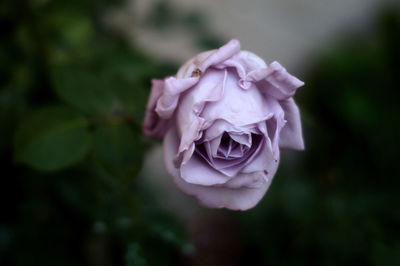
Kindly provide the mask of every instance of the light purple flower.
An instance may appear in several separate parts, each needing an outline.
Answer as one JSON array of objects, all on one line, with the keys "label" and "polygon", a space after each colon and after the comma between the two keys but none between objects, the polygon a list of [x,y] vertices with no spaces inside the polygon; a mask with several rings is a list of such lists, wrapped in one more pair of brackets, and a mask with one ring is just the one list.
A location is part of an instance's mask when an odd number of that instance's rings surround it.
[{"label": "light purple flower", "polygon": [[175,77],[168,77],[163,80],[153,80],[151,92],[144,121],[143,129],[145,134],[153,137],[164,138],[164,156],[167,169],[180,189],[197,198],[202,205],[213,208],[226,208],[234,210],[246,210],[255,206],[267,191],[279,164],[279,148],[300,150],[304,149],[299,111],[292,97],[303,82],[288,73],[277,61],[267,66],[264,61],[249,51],[240,51],[240,43],[236,40],[232,40],[219,49],[201,53],[190,60],[181,67]]}]

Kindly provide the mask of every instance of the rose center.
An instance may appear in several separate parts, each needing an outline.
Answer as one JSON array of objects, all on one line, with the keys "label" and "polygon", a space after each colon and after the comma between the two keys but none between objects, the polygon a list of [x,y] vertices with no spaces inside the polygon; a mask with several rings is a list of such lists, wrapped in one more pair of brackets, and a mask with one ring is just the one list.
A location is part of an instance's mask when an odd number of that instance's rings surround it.
[{"label": "rose center", "polygon": [[224,132],[220,139],[215,139],[208,141],[196,143],[195,152],[213,167],[218,170],[241,165],[253,155],[257,151],[261,144],[263,138],[262,135],[253,133],[238,135]]}]

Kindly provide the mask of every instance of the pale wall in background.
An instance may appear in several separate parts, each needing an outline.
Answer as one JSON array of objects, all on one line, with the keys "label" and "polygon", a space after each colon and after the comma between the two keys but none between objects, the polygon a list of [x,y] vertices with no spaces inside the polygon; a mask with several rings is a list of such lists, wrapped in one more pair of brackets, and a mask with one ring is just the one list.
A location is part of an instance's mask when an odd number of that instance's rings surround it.
[{"label": "pale wall in background", "polygon": [[[367,28],[374,10],[386,3],[399,2],[395,0],[245,0],[167,0],[170,4],[184,11],[198,10],[206,16],[211,30],[225,40],[236,38],[240,40],[243,48],[254,52],[269,62],[277,60],[288,68],[302,69],[309,58],[313,56],[314,51],[330,43],[353,29]],[[188,32],[178,27],[172,28],[165,32],[151,31],[140,23],[157,0],[135,0],[128,3],[127,9],[115,11],[109,20],[135,38],[135,42],[151,54],[160,58],[170,60],[180,64],[198,52],[192,41],[195,32]]]}]

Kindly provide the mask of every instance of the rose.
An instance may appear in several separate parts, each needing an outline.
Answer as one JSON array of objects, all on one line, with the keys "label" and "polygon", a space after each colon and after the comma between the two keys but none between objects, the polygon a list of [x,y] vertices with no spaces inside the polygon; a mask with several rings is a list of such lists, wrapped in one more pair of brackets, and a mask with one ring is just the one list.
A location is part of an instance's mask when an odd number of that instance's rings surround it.
[{"label": "rose", "polygon": [[191,59],[181,67],[175,77],[169,77],[163,80],[153,80],[143,127],[144,134],[164,139],[164,156],[167,169],[172,176],[177,186],[184,192],[197,198],[200,203],[207,207],[245,210],[254,207],[266,192],[278,167],[279,159],[279,148],[304,149],[299,111],[292,97],[297,88],[305,84],[289,73],[276,61],[267,66],[264,61],[251,52],[240,51],[240,43],[236,40],[232,40],[217,50],[204,52]]}]

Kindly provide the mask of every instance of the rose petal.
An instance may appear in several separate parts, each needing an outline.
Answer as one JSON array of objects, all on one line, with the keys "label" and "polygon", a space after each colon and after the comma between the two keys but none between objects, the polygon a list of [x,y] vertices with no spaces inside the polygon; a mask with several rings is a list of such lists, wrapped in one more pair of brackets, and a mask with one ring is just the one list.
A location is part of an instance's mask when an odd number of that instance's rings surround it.
[{"label": "rose petal", "polygon": [[[175,129],[171,128],[167,133],[164,140],[164,152],[165,164],[169,173],[172,175],[177,186],[184,192],[197,198],[200,203],[206,207],[213,208],[227,208],[233,210],[246,210],[252,208],[261,200],[268,188],[273,178],[264,178],[263,173],[261,172],[244,174],[240,174],[234,182],[228,183],[226,187],[196,185],[185,182],[180,175],[179,169],[175,168],[171,158],[173,158],[178,150],[179,140]],[[256,179],[256,182],[252,181],[258,186],[240,187],[240,181],[245,179],[252,180]],[[264,182],[260,182],[259,180],[264,180]]]},{"label": "rose petal", "polygon": [[244,131],[243,134],[237,134],[229,132],[230,137],[238,143],[244,145],[248,147],[251,147],[252,143],[252,140],[251,135]]},{"label": "rose petal", "polygon": [[299,110],[296,104],[292,98],[287,99],[289,100],[284,100],[280,101],[280,105],[281,105],[284,111],[284,116],[286,121],[287,121],[285,125],[282,129],[280,133],[279,143],[279,147],[289,149],[300,150],[304,150],[304,143],[302,133],[301,123]]},{"label": "rose petal", "polygon": [[237,74],[232,70],[228,70],[228,75],[226,81],[225,87],[230,89],[224,90],[224,96],[218,101],[210,102],[205,105],[201,116],[207,121],[212,121],[220,119],[224,120],[236,126],[240,126],[252,124],[265,120],[272,115],[265,112],[263,106],[263,97],[259,90],[253,85],[249,90],[244,90],[239,87]]},{"label": "rose petal", "polygon": [[198,117],[204,106],[206,102],[219,101],[223,95],[225,86],[225,81],[227,77],[227,70],[219,70],[209,69],[206,73],[199,81],[199,82],[192,87],[182,98],[177,113],[177,124],[180,132],[182,135],[185,131],[185,128],[180,128],[181,124],[183,126],[191,122]]},{"label": "rose petal", "polygon": [[222,134],[220,136],[215,138],[212,141],[208,142],[208,141],[206,142],[210,144],[210,151],[212,156],[215,157],[217,154],[220,143],[221,142]]},{"label": "rose petal", "polygon": [[202,142],[210,141],[218,137],[222,136],[224,132],[228,132],[231,134],[237,134],[239,135],[244,133],[242,132],[245,132],[249,134],[257,132],[254,130],[254,126],[253,124],[238,126],[236,126],[223,119],[218,119],[212,122],[205,123],[202,129],[204,133],[202,140]]},{"label": "rose petal", "polygon": [[181,165],[180,170],[180,174],[181,178],[185,180],[188,183],[200,185],[210,186],[211,185],[222,184],[229,180],[229,177],[219,172],[214,169],[208,164],[197,154],[193,154],[189,161]]},{"label": "rose petal", "polygon": [[249,164],[258,156],[264,145],[264,140],[256,140],[254,144],[242,157],[233,159],[225,159],[214,158],[213,162],[206,161],[210,163],[210,166],[227,176],[232,177],[236,175],[245,167]]},{"label": "rose petal", "polygon": [[179,98],[181,93],[192,87],[192,86],[198,82],[198,78],[192,78],[178,79],[174,77],[170,77],[165,80],[165,85],[163,93],[157,102],[156,111],[158,115],[162,118],[167,119],[171,117],[175,110],[177,106]]},{"label": "rose petal", "polygon": [[227,60],[231,57],[237,54],[240,50],[240,45],[239,41],[235,40],[231,40],[223,46],[221,48],[204,52],[197,55],[189,60],[179,69],[177,74],[177,78],[186,78],[191,77],[194,71],[198,69],[203,73],[210,67],[218,64]]},{"label": "rose petal", "polygon": [[189,60],[180,68],[179,69],[176,76],[178,78],[187,78],[192,76],[193,71],[195,71],[197,67],[198,69],[199,64],[209,57],[213,52],[214,54],[216,50],[212,50],[204,52],[203,52],[197,55]]},{"label": "rose petal", "polygon": [[[256,85],[267,94],[275,98],[280,100],[287,99],[293,96],[298,88],[304,85],[304,82],[301,81],[294,76],[288,73],[285,68],[275,61],[269,65],[266,72],[264,72],[265,78],[260,80]],[[257,79],[261,77],[258,72]],[[264,70],[260,70],[261,73]]]},{"label": "rose petal", "polygon": [[208,68],[213,65],[215,65],[224,61],[230,58],[234,55],[238,53],[240,50],[240,42],[237,40],[233,39],[226,44],[220,48],[218,49],[203,61],[199,64],[198,68],[203,72]]},{"label": "rose petal", "polygon": [[264,145],[262,149],[259,153],[252,161],[241,170],[241,173],[250,173],[262,171],[267,175],[265,176],[272,179],[275,174],[279,164],[279,149],[277,155],[273,153],[271,149],[268,145]]},{"label": "rose petal", "polygon": [[199,117],[199,114],[202,110],[206,102],[215,101],[219,100],[222,97],[224,89],[225,81],[227,74],[225,70],[220,71],[210,70],[189,92],[183,96],[177,112],[177,125],[181,138],[179,149],[179,153],[174,161],[179,164],[179,158],[182,158],[181,153],[186,151],[191,144],[199,137],[200,131],[205,120],[201,117]]},{"label": "rose petal", "polygon": [[159,117],[155,110],[156,104],[158,100],[161,96],[163,92],[164,86],[164,81],[160,80],[152,79],[152,86],[149,98],[146,109],[146,113],[143,124],[143,131],[146,135],[158,138],[162,138],[165,134],[168,129],[169,125],[169,121],[163,119]]},{"label": "rose petal", "polygon": [[240,52],[236,54],[229,59],[221,63],[216,65],[215,67],[219,69],[231,68],[235,68],[240,79],[244,79],[247,75],[250,72],[259,69],[266,69],[267,66],[265,62],[259,57],[253,53],[252,53],[248,51],[240,51]]}]

